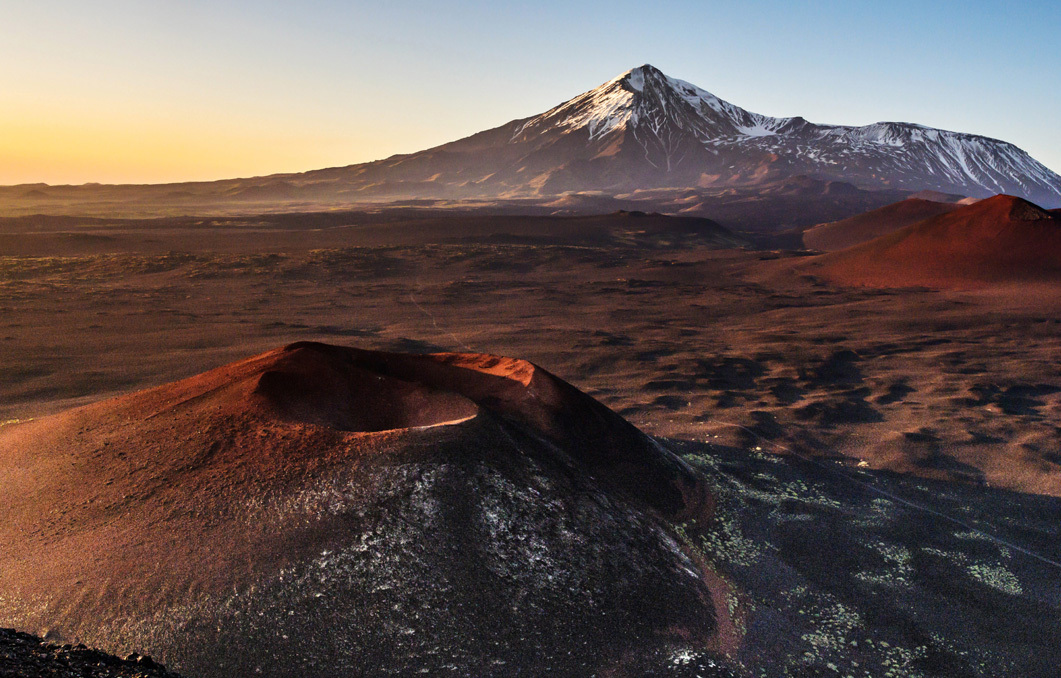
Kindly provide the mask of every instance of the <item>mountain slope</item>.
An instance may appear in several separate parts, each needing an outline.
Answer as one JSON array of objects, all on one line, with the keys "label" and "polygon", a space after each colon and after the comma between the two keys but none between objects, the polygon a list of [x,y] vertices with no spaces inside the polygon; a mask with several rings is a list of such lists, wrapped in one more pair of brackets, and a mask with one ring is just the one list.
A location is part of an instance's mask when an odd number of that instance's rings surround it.
[{"label": "mountain slope", "polygon": [[145,186],[112,186],[50,187],[41,185],[0,188],[1,207],[25,205],[51,213],[65,200],[155,201],[183,209],[204,200],[228,204],[281,204],[319,202],[365,202],[408,198],[487,199],[552,196],[568,192],[601,192],[613,196],[651,189],[728,190],[779,184],[796,177],[851,184],[859,188],[938,192],[983,197],[1005,192],[1050,207],[1061,206],[1061,177],[1012,144],[990,138],[897,122],[881,122],[859,127],[814,124],[801,117],[772,117],[745,110],[689,83],[668,76],[645,64],[538,115],[521,119],[434,148],[367,163],[306,172],[210,182]]},{"label": "mountain slope", "polygon": [[845,181],[864,187],[938,191],[983,197],[1007,192],[1049,205],[1061,204],[1061,178],[1015,146],[999,140],[905,123],[885,122],[859,127],[813,124],[802,118],[774,118],[745,110],[691,84],[671,77],[646,64],[537,116],[516,121],[434,149],[372,163],[302,175],[304,181],[347,181],[351,192],[370,194],[445,194],[466,196],[596,190],[619,192],[654,187],[750,185],[798,174]]}]

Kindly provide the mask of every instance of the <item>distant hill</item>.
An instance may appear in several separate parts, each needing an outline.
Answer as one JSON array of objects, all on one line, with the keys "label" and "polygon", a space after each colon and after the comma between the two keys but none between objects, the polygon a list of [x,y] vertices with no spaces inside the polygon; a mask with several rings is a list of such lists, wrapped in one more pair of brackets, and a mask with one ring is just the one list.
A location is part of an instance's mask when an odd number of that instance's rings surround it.
[{"label": "distant hill", "polygon": [[1022,199],[1011,196],[999,195],[945,213],[903,228],[890,234],[845,250],[820,256],[811,266],[823,276],[840,283],[886,287],[923,285],[933,287],[960,287],[1002,282],[1061,280],[1061,217]]},{"label": "distant hill", "polygon": [[809,249],[830,252],[844,249],[872,240],[928,218],[949,212],[960,207],[956,204],[916,198],[909,198],[902,201],[846,219],[817,225],[803,232],[803,245]]},{"label": "distant hill", "polygon": [[960,194],[953,194],[930,190],[924,190],[911,194],[908,198],[920,199],[944,203],[958,203],[967,198],[967,196]]}]

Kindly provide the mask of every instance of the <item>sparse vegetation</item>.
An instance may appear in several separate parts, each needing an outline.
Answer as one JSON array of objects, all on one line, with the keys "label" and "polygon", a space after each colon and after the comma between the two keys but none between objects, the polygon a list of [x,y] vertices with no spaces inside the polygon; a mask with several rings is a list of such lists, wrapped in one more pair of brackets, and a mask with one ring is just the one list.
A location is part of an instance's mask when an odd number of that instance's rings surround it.
[{"label": "sparse vegetation", "polygon": [[[745,666],[754,676],[799,675],[848,676],[863,678],[1041,675],[1054,651],[1042,636],[1035,641],[1042,656],[1031,656],[1000,640],[1009,626],[1023,624],[1019,605],[1031,606],[1061,623],[1061,609],[1045,590],[1029,591],[1022,583],[1022,569],[1053,579],[1043,563],[1017,554],[988,535],[1010,529],[992,520],[996,514],[1015,515],[1014,496],[1003,493],[984,496],[982,491],[885,476],[836,466],[835,473],[793,458],[767,457],[753,449],[739,450],[708,444],[670,442],[709,476],[719,501],[718,518],[708,523],[682,525],[681,535],[749,594],[754,611],[748,643],[757,643],[755,619],[770,620],[763,632],[799,638],[783,652],[745,661]],[[1052,544],[1061,529],[1046,517],[1061,510],[1051,499],[1033,499],[1042,513],[1037,526],[1042,544]],[[1010,612],[976,593],[976,587],[1023,600]],[[980,528],[972,530],[915,507],[920,505],[967,520],[975,519]],[[976,624],[954,628],[947,619],[977,619]],[[913,506],[896,501],[894,494],[904,495]],[[1024,540],[1029,536],[1027,523],[1020,529]],[[865,488],[879,487],[887,496]],[[857,473],[858,486],[847,474]]]}]

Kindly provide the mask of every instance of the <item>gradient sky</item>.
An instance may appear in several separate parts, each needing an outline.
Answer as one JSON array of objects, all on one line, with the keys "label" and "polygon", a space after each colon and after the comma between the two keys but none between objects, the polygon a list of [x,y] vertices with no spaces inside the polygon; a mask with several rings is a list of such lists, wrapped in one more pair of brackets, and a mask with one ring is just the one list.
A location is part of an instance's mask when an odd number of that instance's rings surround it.
[{"label": "gradient sky", "polygon": [[303,1],[99,0],[4,0],[0,5],[0,183],[152,182],[226,178],[345,165],[422,149],[540,112],[640,64],[649,63],[747,109],[775,116],[801,115],[814,122],[848,124],[896,120],[982,134],[1011,141],[1057,172],[1061,169],[1061,4],[1054,0],[1018,2],[968,1],[815,2],[690,0],[679,2],[418,2]]}]

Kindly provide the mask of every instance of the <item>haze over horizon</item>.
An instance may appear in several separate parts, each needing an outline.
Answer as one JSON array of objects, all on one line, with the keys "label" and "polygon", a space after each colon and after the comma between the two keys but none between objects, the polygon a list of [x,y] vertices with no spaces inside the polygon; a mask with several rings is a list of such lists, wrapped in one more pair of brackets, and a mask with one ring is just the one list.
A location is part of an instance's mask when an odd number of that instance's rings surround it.
[{"label": "haze over horizon", "polygon": [[718,3],[671,2],[647,15],[637,3],[582,3],[571,9],[551,0],[535,6],[466,2],[453,9],[415,1],[384,7],[319,0],[291,8],[277,2],[193,2],[109,0],[88,7],[63,0],[47,6],[16,0],[0,8],[0,22],[8,29],[0,46],[0,79],[8,105],[0,113],[0,183],[149,183],[230,178],[346,165],[424,149],[540,112],[645,62],[747,109],[772,116],[801,116],[818,123],[861,125],[879,121],[905,121],[1002,139],[1015,144],[1055,171],[1061,170],[1061,134],[1050,112],[1061,109],[1061,77],[1040,65],[1061,62],[1061,48],[1053,37],[1061,26],[1061,7],[1045,2],[1026,3],[1018,13],[999,2],[916,4],[906,1],[873,8],[828,1],[797,9],[780,2]]}]

